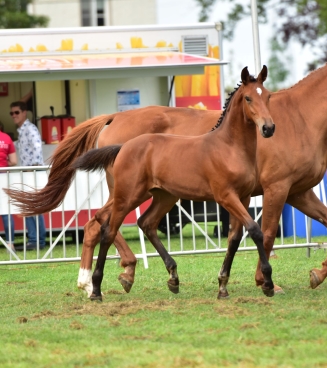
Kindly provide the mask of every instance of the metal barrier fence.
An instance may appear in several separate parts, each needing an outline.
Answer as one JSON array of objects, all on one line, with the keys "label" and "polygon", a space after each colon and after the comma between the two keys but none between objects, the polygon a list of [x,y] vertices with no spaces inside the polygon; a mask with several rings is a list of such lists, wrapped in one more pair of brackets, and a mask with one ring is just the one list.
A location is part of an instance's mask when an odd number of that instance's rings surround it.
[{"label": "metal barrier fence", "polygon": [[[38,239],[36,251],[13,252],[7,247],[0,222],[0,251],[0,264],[45,263],[68,261],[79,261],[81,252],[80,245],[82,241],[84,224],[93,216],[95,212],[105,204],[109,195],[104,172],[87,173],[78,171],[62,204],[50,213],[44,215],[49,240],[45,250],[40,250]],[[198,207],[194,210],[194,204],[191,200],[188,210],[178,203],[177,214],[173,221],[170,214],[166,214],[166,237],[163,241],[171,255],[196,254],[226,252],[226,244],[223,240],[220,225],[221,221],[219,205],[215,204],[216,210],[212,211],[212,202],[201,204],[203,216],[200,222],[196,222]],[[312,243],[311,236],[327,236],[327,230],[322,224],[309,220],[300,212],[289,206],[285,206],[280,222],[280,235],[275,242],[274,249],[280,249],[304,247],[308,249],[308,256],[310,248],[325,248],[327,244],[321,241]],[[12,187],[26,190],[41,189],[46,185],[48,178],[48,166],[38,167],[28,167],[0,168],[0,188]],[[0,195],[0,214],[15,214],[15,238],[19,237],[24,246],[27,242],[26,225],[23,218],[17,217],[18,209],[12,204],[2,189]],[[143,233],[139,229],[140,251],[136,256],[144,261],[144,266],[148,267],[147,257],[159,256],[157,252],[146,252]],[[262,196],[251,198],[250,211],[256,221],[260,221],[262,210]],[[136,218],[146,209],[146,204],[132,213],[125,219],[123,227],[132,225],[136,223]],[[326,206],[326,177],[322,182],[313,189]],[[238,251],[257,250],[251,240],[247,240],[247,233],[245,232]],[[178,249],[172,245],[171,227],[172,223],[176,233],[176,224],[179,228],[179,244]],[[184,248],[185,236],[183,226],[187,222],[189,236],[193,240],[191,249]],[[120,255],[111,255],[108,259],[118,259]],[[67,242],[68,237],[73,239],[73,245]],[[215,229],[215,233],[211,230],[215,224],[220,224]],[[208,212],[208,205],[211,205],[211,213]],[[60,241],[60,250],[58,246]]]}]

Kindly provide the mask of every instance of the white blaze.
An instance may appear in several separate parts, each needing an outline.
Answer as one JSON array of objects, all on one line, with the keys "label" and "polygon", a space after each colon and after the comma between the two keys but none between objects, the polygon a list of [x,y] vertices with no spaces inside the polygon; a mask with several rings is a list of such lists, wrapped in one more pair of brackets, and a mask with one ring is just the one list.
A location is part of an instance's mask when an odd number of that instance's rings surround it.
[{"label": "white blaze", "polygon": [[257,87],[256,90],[259,95],[263,94],[262,93],[262,92],[261,88]]}]

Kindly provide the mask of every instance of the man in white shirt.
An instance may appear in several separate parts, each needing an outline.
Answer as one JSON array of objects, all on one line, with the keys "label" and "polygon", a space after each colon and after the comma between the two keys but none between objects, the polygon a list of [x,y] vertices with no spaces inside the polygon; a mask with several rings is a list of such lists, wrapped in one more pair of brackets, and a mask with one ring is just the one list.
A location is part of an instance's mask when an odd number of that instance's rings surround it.
[{"label": "man in white shirt", "polygon": [[[10,110],[11,108],[10,114],[17,128],[18,134],[18,146],[20,162],[20,166],[40,166],[44,165],[42,147],[42,142],[38,128],[27,119],[27,107],[25,102],[17,101],[10,104]],[[36,230],[37,226],[37,217],[26,217],[26,225],[28,233],[28,242],[26,245],[26,250],[32,250],[37,248],[37,234]],[[39,248],[42,249],[45,247],[45,242],[46,230],[43,215],[38,216],[39,228]],[[23,247],[16,247],[16,251],[25,249]]]}]

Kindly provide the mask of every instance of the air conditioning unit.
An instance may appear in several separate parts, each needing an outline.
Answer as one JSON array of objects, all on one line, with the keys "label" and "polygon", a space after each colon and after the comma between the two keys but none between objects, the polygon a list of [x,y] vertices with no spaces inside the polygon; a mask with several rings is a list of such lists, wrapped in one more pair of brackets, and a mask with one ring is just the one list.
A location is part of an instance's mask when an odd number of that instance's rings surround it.
[{"label": "air conditioning unit", "polygon": [[206,35],[192,36],[182,36],[182,46],[183,52],[194,55],[204,56],[208,56],[208,38]]}]

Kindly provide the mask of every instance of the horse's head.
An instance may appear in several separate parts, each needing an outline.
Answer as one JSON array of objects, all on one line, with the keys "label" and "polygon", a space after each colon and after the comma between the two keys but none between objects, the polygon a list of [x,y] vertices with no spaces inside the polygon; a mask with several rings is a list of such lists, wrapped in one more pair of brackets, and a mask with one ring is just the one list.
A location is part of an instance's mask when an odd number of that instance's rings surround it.
[{"label": "horse's head", "polygon": [[270,93],[263,85],[263,82],[267,79],[268,70],[266,66],[264,65],[261,71],[256,79],[249,74],[247,67],[242,70],[241,77],[243,85],[242,93],[243,97],[243,109],[245,117],[248,121],[253,121],[257,125],[262,136],[266,138],[271,137],[274,133],[275,129],[275,125],[268,109]]}]

